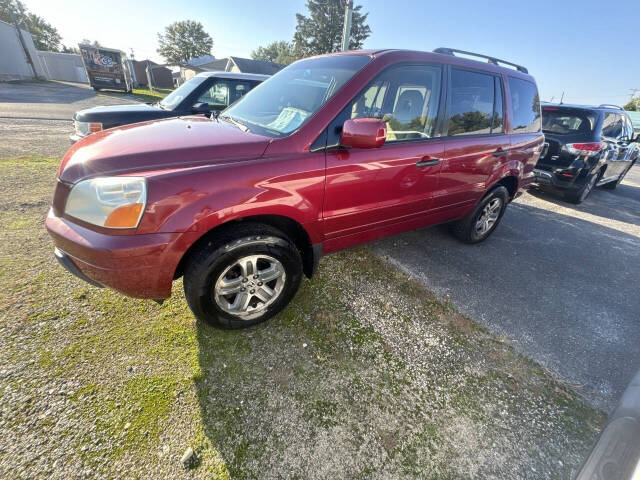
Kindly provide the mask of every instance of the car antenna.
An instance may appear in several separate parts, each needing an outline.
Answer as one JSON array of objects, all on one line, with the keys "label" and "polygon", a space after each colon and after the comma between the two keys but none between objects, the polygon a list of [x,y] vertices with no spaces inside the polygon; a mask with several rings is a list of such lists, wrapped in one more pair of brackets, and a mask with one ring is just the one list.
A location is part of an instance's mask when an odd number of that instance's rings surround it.
[{"label": "car antenna", "polygon": [[565,93],[563,90],[562,94],[559,104],[563,104],[564,93]]}]

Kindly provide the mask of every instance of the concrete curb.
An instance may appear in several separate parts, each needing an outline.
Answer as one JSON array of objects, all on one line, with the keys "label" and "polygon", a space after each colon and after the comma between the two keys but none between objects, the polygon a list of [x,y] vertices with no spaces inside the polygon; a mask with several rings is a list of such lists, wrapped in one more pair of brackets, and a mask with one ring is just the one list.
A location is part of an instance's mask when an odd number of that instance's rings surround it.
[{"label": "concrete curb", "polygon": [[632,380],[623,395],[617,408],[610,417],[607,425],[600,435],[590,454],[577,475],[575,480],[634,480],[640,477],[640,370]]}]

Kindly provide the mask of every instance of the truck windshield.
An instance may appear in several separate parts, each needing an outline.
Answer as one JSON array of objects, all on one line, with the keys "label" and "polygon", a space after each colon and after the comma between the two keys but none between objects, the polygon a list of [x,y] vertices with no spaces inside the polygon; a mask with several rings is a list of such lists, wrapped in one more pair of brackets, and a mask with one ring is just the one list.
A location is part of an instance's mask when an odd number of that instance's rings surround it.
[{"label": "truck windshield", "polygon": [[233,105],[224,111],[221,117],[242,124],[248,129],[264,135],[279,137],[288,135],[299,128],[352,77],[372,59],[367,55],[348,55],[346,56],[323,57],[299,61],[284,69],[258,86]]},{"label": "truck windshield", "polygon": [[206,80],[206,77],[199,77],[197,76],[190,79],[167,96],[160,102],[161,107],[168,110],[172,110],[176,107],[189,95],[203,82]]}]

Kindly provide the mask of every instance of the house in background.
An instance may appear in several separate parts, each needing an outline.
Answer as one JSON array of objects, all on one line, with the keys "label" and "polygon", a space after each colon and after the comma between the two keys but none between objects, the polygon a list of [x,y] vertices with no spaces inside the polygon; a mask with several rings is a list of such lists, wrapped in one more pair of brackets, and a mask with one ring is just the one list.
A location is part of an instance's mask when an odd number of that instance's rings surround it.
[{"label": "house in background", "polygon": [[276,73],[280,70],[285,67],[284,65],[269,61],[248,59],[240,57],[230,56],[231,57],[211,61],[206,63],[202,63],[197,66],[208,71],[222,71],[238,73],[250,73],[257,74],[272,75]]},{"label": "house in background", "polygon": [[640,111],[629,111],[625,112],[630,116],[633,126],[635,134],[640,134]]}]

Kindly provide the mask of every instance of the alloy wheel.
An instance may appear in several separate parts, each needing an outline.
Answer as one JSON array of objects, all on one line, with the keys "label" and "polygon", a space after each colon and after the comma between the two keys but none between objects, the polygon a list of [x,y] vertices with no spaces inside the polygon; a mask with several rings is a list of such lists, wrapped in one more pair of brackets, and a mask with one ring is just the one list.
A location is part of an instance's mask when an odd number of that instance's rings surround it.
[{"label": "alloy wheel", "polygon": [[268,255],[251,255],[240,258],[226,268],[218,278],[215,284],[214,291],[215,300],[218,306],[224,311],[245,320],[249,320],[262,314],[264,310],[278,299],[283,290],[286,280],[285,270],[280,261]]},{"label": "alloy wheel", "polygon": [[485,205],[477,219],[475,225],[475,232],[478,237],[481,237],[487,233],[496,223],[499,217],[502,207],[503,201],[499,198],[494,198]]}]

